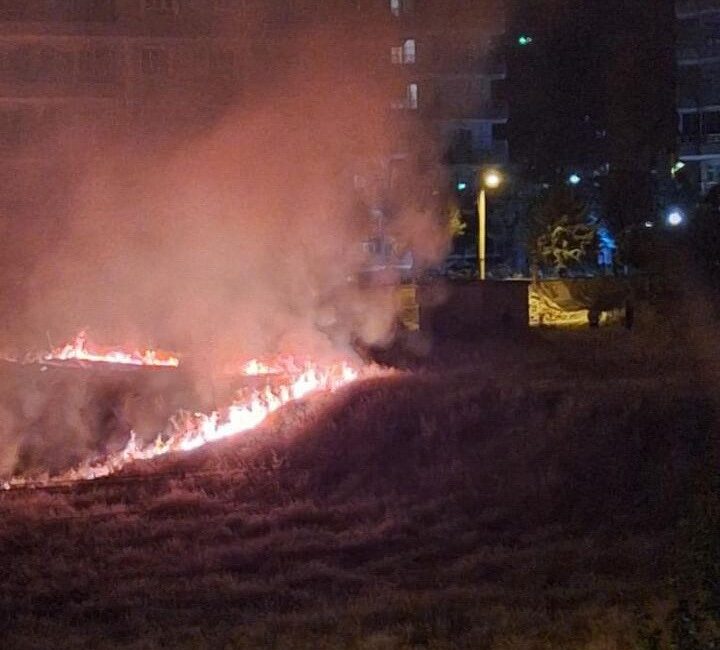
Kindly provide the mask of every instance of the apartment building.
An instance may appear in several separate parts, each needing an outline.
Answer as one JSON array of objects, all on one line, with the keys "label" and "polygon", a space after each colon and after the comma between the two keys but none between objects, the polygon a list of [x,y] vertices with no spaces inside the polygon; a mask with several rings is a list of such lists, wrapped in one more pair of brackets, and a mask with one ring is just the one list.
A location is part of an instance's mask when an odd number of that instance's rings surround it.
[{"label": "apartment building", "polygon": [[677,44],[677,106],[680,132],[679,159],[687,165],[702,195],[720,182],[720,0],[677,0],[676,10],[678,39]]}]

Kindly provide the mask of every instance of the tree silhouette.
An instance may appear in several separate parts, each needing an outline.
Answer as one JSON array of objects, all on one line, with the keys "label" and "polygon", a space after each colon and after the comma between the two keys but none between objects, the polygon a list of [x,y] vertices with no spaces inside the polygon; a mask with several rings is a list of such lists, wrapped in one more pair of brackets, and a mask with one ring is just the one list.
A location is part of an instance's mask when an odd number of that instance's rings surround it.
[{"label": "tree silhouette", "polygon": [[534,270],[547,269],[557,276],[564,276],[574,267],[580,267],[588,255],[596,246],[596,227],[587,222],[587,205],[578,199],[567,188],[555,188],[541,198],[531,209],[529,248],[532,252],[532,262]]}]

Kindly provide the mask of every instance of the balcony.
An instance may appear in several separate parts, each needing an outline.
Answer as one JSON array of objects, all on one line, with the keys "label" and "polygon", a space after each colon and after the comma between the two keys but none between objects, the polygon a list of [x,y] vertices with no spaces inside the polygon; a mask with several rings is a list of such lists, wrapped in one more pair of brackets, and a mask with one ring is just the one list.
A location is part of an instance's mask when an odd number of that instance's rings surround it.
[{"label": "balcony", "polygon": [[696,39],[692,41],[688,40],[679,43],[676,52],[676,59],[680,65],[691,65],[699,62],[720,59],[720,40],[716,38],[708,38],[706,39]]},{"label": "balcony", "polygon": [[720,0],[676,0],[676,16],[679,18],[685,18],[712,12],[716,11],[720,12]]},{"label": "balcony", "polygon": [[507,162],[509,155],[508,141],[504,140],[494,140],[488,148],[475,146],[450,146],[446,152],[445,159],[446,164],[451,165],[464,165],[474,167],[490,164],[501,164]]},{"label": "balcony", "polygon": [[115,0],[38,0],[34,2],[20,0],[13,2],[6,2],[0,3],[0,22],[45,22],[70,23],[74,22],[83,23],[111,23],[117,19]]},{"label": "balcony", "polygon": [[436,120],[444,121],[465,120],[478,120],[496,123],[505,123],[508,119],[508,106],[506,102],[488,100],[482,97],[468,96],[461,93],[455,93],[450,89],[439,88],[433,93],[424,93],[421,87],[420,92],[420,106],[423,116]]},{"label": "balcony", "polygon": [[716,156],[720,157],[720,133],[710,133],[703,135],[685,135],[681,136],[680,141],[679,154],[681,158],[698,157],[712,157]]},{"label": "balcony", "polygon": [[677,100],[676,105],[678,110],[683,113],[693,113],[702,112],[710,107],[715,107],[720,106],[720,92],[712,89],[707,89],[693,97],[688,94],[680,94]]},{"label": "balcony", "polygon": [[417,71],[424,75],[447,77],[485,76],[498,79],[504,79],[507,75],[507,67],[504,58],[496,54],[491,53],[475,54],[471,56],[423,56],[421,52],[416,65]]}]

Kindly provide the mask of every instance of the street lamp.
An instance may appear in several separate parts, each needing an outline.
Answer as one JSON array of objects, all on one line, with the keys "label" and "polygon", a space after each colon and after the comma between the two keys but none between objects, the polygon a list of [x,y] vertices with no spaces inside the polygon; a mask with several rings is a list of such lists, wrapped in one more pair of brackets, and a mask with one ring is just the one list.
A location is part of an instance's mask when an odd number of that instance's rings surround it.
[{"label": "street lamp", "polygon": [[503,176],[498,170],[490,169],[479,174],[477,205],[478,217],[478,270],[480,280],[486,280],[486,230],[487,210],[486,189],[496,189],[503,183]]},{"label": "street lamp", "polygon": [[666,219],[666,224],[672,227],[677,227],[683,224],[685,220],[685,217],[682,211],[676,208],[669,210]]}]

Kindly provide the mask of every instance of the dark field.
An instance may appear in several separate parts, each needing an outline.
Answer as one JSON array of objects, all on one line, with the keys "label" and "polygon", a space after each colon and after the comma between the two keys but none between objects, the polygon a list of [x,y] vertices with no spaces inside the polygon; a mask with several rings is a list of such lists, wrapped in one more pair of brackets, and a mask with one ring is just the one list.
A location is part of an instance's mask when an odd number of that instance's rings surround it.
[{"label": "dark field", "polygon": [[359,385],[337,395],[285,410],[257,435],[142,469],[145,479],[129,476],[50,491],[0,494],[0,648],[302,648],[695,649],[716,647],[720,577],[717,472],[718,347],[712,329],[647,326],[642,321],[637,331],[611,330],[438,343],[429,358],[403,360],[412,372]]}]

